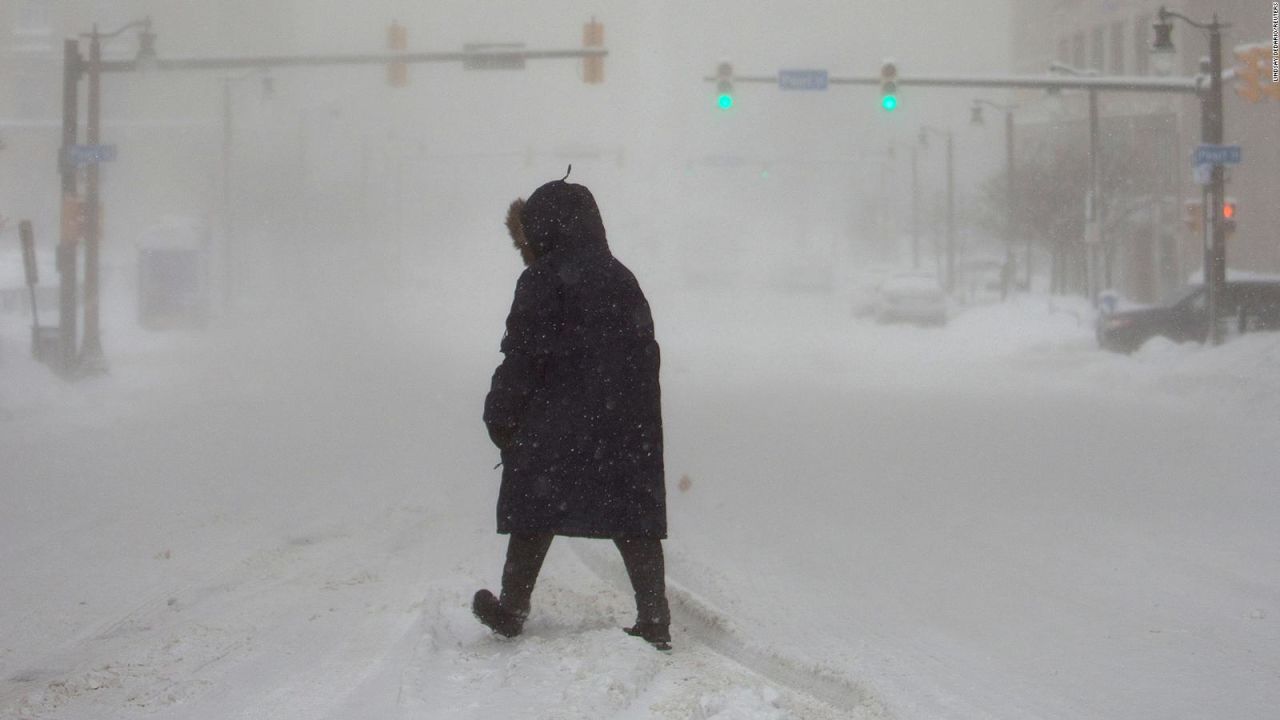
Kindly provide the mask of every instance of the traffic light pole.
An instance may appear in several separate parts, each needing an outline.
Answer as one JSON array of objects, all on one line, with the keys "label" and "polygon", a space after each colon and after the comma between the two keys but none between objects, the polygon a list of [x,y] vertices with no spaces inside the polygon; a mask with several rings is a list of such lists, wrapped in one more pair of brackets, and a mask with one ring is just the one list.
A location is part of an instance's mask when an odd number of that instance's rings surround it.
[{"label": "traffic light pole", "polygon": [[[1082,90],[1089,92],[1091,129],[1097,122],[1097,95],[1103,92],[1153,93],[1164,94],[1198,94],[1209,107],[1204,116],[1202,131],[1206,143],[1222,143],[1221,45],[1219,24],[1216,19],[1212,25],[1191,24],[1210,31],[1213,68],[1210,91],[1205,93],[1195,78],[1158,78],[1134,76],[1102,77],[1088,75],[1078,76],[1044,75],[1004,76],[897,76],[897,86],[957,88],[1028,89],[1051,91]],[[1225,275],[1225,251],[1223,241],[1222,205],[1224,198],[1222,167],[1215,165],[1212,183],[1215,209],[1213,216],[1213,258],[1205,267],[1213,267],[1217,276]],[[1091,216],[1100,216],[1097,237],[1101,240],[1101,202],[1098,177],[1096,140],[1091,140]],[[881,86],[883,78],[879,76],[829,76],[826,83],[831,86]],[[765,84],[778,86],[778,75],[733,75],[732,82],[736,84]],[[1094,252],[1089,250],[1089,277],[1096,275],[1092,259]],[[704,82],[717,82],[716,76],[704,76]],[[1030,250],[1028,246],[1028,286],[1030,282]],[[1096,299],[1091,280],[1090,297]],[[1166,14],[1187,20],[1181,16],[1162,11]]]},{"label": "traffic light pole", "polygon": [[[579,59],[601,60],[609,54],[606,48],[596,46],[570,50],[529,50],[521,48],[454,52],[398,52],[346,55],[206,57],[155,59],[149,20],[132,23],[112,33],[99,33],[96,26],[87,36],[90,41],[90,60],[86,64],[80,56],[78,39],[68,39],[64,44],[62,145],[59,160],[62,212],[58,259],[60,278],[60,371],[69,376],[77,369],[93,372],[107,369],[101,343],[99,317],[99,284],[101,227],[98,164],[89,164],[83,216],[86,240],[85,315],[83,350],[77,354],[77,251],[81,212],[76,190],[76,172],[71,149],[76,145],[78,120],[78,83],[82,74],[89,74],[89,97],[88,142],[96,146],[100,141],[101,74],[106,73],[130,73],[144,69],[142,60],[102,61],[101,42],[136,27],[145,28],[141,47],[148,52],[146,68],[165,71],[265,70],[275,68],[468,62],[497,67],[509,62],[532,60]],[[223,206],[225,219],[230,224],[228,167],[230,162],[231,132],[228,86],[224,86]],[[224,246],[224,262],[228,265],[225,292],[230,293],[230,245]]]},{"label": "traffic light pole", "polygon": [[[445,52],[397,52],[347,55],[259,56],[233,57],[201,57],[156,59],[153,64],[158,71],[199,71],[249,69],[270,69],[335,66],[441,63],[472,61],[499,65],[505,60],[540,60],[602,58],[609,54],[606,48],[584,48],[571,50],[531,50],[523,49]],[[105,73],[128,73],[138,70],[137,60],[101,62],[101,71]]]},{"label": "traffic light pole", "polygon": [[[1210,264],[1212,274],[1207,284],[1209,321],[1209,342],[1215,346],[1222,341],[1217,315],[1221,292],[1226,282],[1225,231],[1223,217],[1223,207],[1225,202],[1224,167],[1220,164],[1214,164],[1211,173],[1211,204],[1212,238]],[[1205,143],[1222,145],[1225,136],[1222,79],[1221,25],[1215,15],[1209,28],[1210,42],[1210,86],[1204,101],[1208,107],[1206,124],[1204,130]]]},{"label": "traffic light pole", "polygon": [[[1101,77],[1091,76],[1027,75],[1023,76],[899,76],[896,81],[899,86],[966,88],[1063,90],[1096,90],[1100,92],[1122,92],[1196,94],[1200,90],[1194,78],[1160,78],[1140,76]],[[828,76],[828,86],[881,86],[880,76]],[[761,84],[778,85],[778,75],[734,75],[732,79],[735,84]],[[703,81],[716,82],[716,76],[704,76]]]},{"label": "traffic light pole", "polygon": [[59,357],[59,371],[65,376],[72,372],[77,362],[78,237],[79,231],[79,210],[76,169],[72,162],[71,153],[78,136],[78,86],[83,64],[77,39],[69,39],[64,42],[63,92],[62,103],[62,141],[59,162],[61,206],[60,236],[57,251],[57,266],[59,273],[60,316],[59,323],[60,348]]},{"label": "traffic light pole", "polygon": [[[1171,41],[1172,19],[1178,19],[1198,29],[1206,31],[1209,37],[1209,86],[1207,90],[1197,87],[1202,105],[1202,142],[1209,145],[1222,145],[1225,136],[1223,99],[1222,30],[1230,26],[1220,22],[1215,13],[1210,23],[1200,23],[1162,6],[1159,10],[1155,49],[1163,53],[1173,53],[1174,49]],[[1207,301],[1208,324],[1206,341],[1215,345],[1222,341],[1218,320],[1218,304],[1226,280],[1225,225],[1224,221],[1225,189],[1224,167],[1220,162],[1211,165],[1210,184],[1205,196],[1209,229],[1207,235],[1204,266]]]},{"label": "traffic light pole", "polygon": [[[100,164],[95,162],[88,165],[84,214],[86,234],[84,300],[84,335],[79,360],[79,372],[94,374],[106,371],[100,335],[100,251],[101,240]],[[90,38],[90,53],[88,69],[87,144],[97,146],[100,142],[101,108],[101,37],[95,25]]]}]

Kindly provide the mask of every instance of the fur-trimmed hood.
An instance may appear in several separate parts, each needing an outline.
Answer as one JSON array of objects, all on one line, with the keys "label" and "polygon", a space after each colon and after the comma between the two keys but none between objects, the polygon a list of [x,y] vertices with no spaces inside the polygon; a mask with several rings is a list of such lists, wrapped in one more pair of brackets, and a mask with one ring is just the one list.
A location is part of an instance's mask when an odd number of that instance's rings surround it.
[{"label": "fur-trimmed hood", "polygon": [[559,180],[547,183],[538,188],[527,201],[520,199],[513,201],[507,211],[506,226],[526,265],[553,252],[608,251],[606,233],[598,207],[591,192],[584,186]]}]

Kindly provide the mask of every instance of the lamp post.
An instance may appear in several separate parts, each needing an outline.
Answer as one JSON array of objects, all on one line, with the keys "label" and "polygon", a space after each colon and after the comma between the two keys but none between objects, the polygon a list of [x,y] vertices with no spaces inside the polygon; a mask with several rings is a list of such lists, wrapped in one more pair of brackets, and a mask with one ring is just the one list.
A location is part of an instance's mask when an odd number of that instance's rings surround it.
[{"label": "lamp post", "polygon": [[238,76],[225,76],[221,78],[223,83],[222,99],[223,103],[222,172],[222,185],[221,189],[223,232],[222,244],[223,286],[223,296],[224,308],[229,308],[234,293],[233,246],[235,233],[234,216],[232,205],[232,172],[234,137],[234,122],[232,96],[232,85],[261,76],[263,99],[270,99],[274,93],[274,82],[268,70],[254,70]]},{"label": "lamp post", "polygon": [[[86,245],[84,295],[84,335],[79,358],[79,370],[83,373],[101,373],[107,370],[100,339],[100,291],[99,287],[101,231],[99,162],[92,162],[87,168],[85,204],[83,213]],[[100,144],[101,106],[102,41],[116,37],[131,29],[140,29],[140,42],[136,65],[143,69],[149,61],[154,59],[154,35],[151,31],[150,17],[143,20],[130,23],[111,33],[100,33],[95,25],[93,31],[85,35],[90,41],[88,68],[88,84],[86,141],[91,147]]]},{"label": "lamp post", "polygon": [[[1220,22],[1215,13],[1210,23],[1200,23],[1162,6],[1158,14],[1159,21],[1153,25],[1156,37],[1151,51],[1162,64],[1171,60],[1176,51],[1172,41],[1172,20],[1177,19],[1209,34],[1209,88],[1201,88],[1199,93],[1202,111],[1202,143],[1220,145],[1225,137],[1222,83],[1222,30],[1231,26]],[[1224,170],[1221,164],[1212,165],[1209,187],[1209,220],[1211,231],[1206,243],[1204,269],[1209,321],[1208,342],[1215,345],[1222,341],[1217,319],[1217,308],[1226,274],[1225,229],[1223,219],[1223,207],[1225,200],[1225,185]]]},{"label": "lamp post", "polygon": [[927,138],[930,133],[946,138],[947,205],[946,211],[947,231],[946,254],[946,276],[944,280],[944,286],[948,293],[953,292],[955,285],[955,239],[954,194],[954,151],[953,134],[950,130],[944,131],[928,126],[922,126],[919,133],[919,142],[921,146],[927,146]]},{"label": "lamp post", "polygon": [[[1014,111],[1018,109],[1016,105],[1001,104],[980,98],[974,100],[971,109],[971,122],[976,125],[984,125],[983,105],[1005,113],[1006,172],[1007,176],[1007,195],[1006,200],[1007,208],[1005,234],[1007,248],[1012,252],[1016,233],[1015,213],[1017,196],[1015,172]],[[1028,234],[1025,259],[1027,287],[1030,291],[1031,279],[1031,264],[1032,260],[1030,234]]]}]

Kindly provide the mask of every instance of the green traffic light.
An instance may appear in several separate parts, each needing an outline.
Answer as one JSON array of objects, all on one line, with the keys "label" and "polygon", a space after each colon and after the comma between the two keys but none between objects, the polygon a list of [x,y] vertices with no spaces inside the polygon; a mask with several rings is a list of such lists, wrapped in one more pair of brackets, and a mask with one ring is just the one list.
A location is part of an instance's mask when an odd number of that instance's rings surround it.
[{"label": "green traffic light", "polygon": [[718,106],[722,109],[726,110],[732,108],[734,101],[732,95],[728,94],[721,94],[718,98]]},{"label": "green traffic light", "polygon": [[898,105],[898,101],[895,95],[885,95],[882,99],[882,107],[887,111],[895,111]]}]

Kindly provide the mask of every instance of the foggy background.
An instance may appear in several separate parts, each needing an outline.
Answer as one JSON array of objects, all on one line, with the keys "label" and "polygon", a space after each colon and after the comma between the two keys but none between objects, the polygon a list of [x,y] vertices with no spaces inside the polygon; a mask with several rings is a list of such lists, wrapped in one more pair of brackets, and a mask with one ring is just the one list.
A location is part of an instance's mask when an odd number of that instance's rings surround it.
[{"label": "foggy background", "polygon": [[[1051,59],[1144,77],[1153,1],[834,2],[339,2],[331,0],[0,0],[0,391],[0,717],[33,718],[651,718],[715,720],[841,719],[1266,717],[1280,702],[1280,490],[1274,482],[1280,438],[1280,335],[1236,331],[1221,348],[1154,337],[1132,355],[1101,351],[1084,277],[1085,94],[901,88],[896,112],[883,111],[876,86],[797,92],[739,82],[732,110],[717,109],[713,73],[724,60],[741,76],[824,68],[833,76],[874,76],[890,57],[902,76],[1042,74]],[[557,538],[540,579],[525,637],[498,641],[470,616],[471,594],[498,581],[506,539],[492,531],[500,469],[480,417],[521,262],[503,224],[509,202],[566,173],[598,199],[612,249],[645,288],[660,345],[670,539],[665,541],[675,652],[662,656],[617,629],[630,621],[631,593],[609,544]],[[33,359],[16,223],[33,221],[40,274],[40,326],[57,325],[61,41],[93,27],[109,31],[150,15],[159,58],[384,53],[392,20],[407,27],[409,51],[459,51],[465,43],[524,42],[529,50],[579,49],[589,20],[604,23],[604,84],[584,84],[581,60],[530,60],[523,71],[464,71],[459,63],[412,64],[407,88],[390,88],[383,65],[214,72],[111,73],[103,77],[103,137],[120,155],[102,166],[104,372],[57,374]],[[1112,94],[1103,101],[1104,195],[1116,199],[1109,229],[1119,303],[1135,308],[1198,274],[1201,239],[1184,222],[1189,152],[1200,134],[1195,99]],[[1228,93],[1228,134],[1246,147],[1227,187],[1242,209],[1228,252],[1233,272],[1280,272],[1275,226],[1280,127],[1274,103],[1247,104]],[[945,232],[945,140],[922,126],[955,133],[958,284],[937,327],[881,323],[860,309],[911,261],[911,154],[918,156],[921,270],[938,271]],[[149,327],[143,301],[144,250],[195,250],[202,303],[192,322]],[[1188,1],[1186,13],[1234,21],[1228,44],[1267,38],[1266,3]],[[973,98],[1016,103],[1021,203],[1005,197],[1003,116],[988,108],[984,126],[969,123]],[[1177,73],[1193,73],[1204,39],[1179,25]],[[139,39],[132,29],[105,44],[108,60],[133,59]],[[999,284],[1002,266],[1023,274],[1028,237],[1034,269],[1027,284]],[[1016,263],[1007,262],[1003,218],[1014,208]]]},{"label": "foggy background", "polygon": [[[739,85],[737,107],[729,113],[714,108],[714,84],[701,81],[725,58],[742,74],[772,74],[779,68],[827,68],[833,74],[876,74],[883,57],[895,57],[902,71],[996,73],[1008,66],[1006,3],[963,8],[944,3],[646,3],[563,3],[537,9],[501,2],[394,3],[256,2],[214,4],[117,2],[55,5],[86,29],[96,21],[104,32],[150,14],[160,57],[382,52],[392,18],[408,27],[410,50],[459,50],[467,42],[525,42],[530,49],[580,48],[582,24],[594,16],[605,25],[605,84],[584,85],[578,60],[530,61],[524,71],[463,71],[457,63],[413,65],[408,88],[389,88],[381,66],[279,69],[269,72],[274,93],[266,98],[254,72],[112,73],[104,77],[104,141],[118,145],[120,160],[103,168],[104,254],[110,275],[128,274],[139,235],[166,218],[188,218],[210,243],[214,283],[222,276],[222,78],[231,76],[232,150],[230,168],[234,283],[241,299],[278,289],[302,266],[332,260],[345,271],[331,283],[380,282],[430,264],[473,258],[506,245],[499,219],[508,201],[575,166],[572,178],[594,189],[616,251],[644,270],[733,276],[771,257],[854,251],[861,256],[893,259],[910,210],[908,149],[921,125],[957,126],[958,207],[967,206],[964,189],[1000,166],[1003,145],[996,129],[967,128],[967,91],[905,92],[899,113],[883,113],[874,88],[841,88],[815,93],[782,92],[768,85]],[[34,174],[11,180],[6,194],[36,210],[36,229],[47,250],[56,226],[56,180],[49,162],[19,148]],[[938,208],[943,178],[942,143],[938,138],[921,160],[924,207]],[[57,118],[58,78],[50,74],[32,102]],[[133,31],[106,43],[107,58],[131,58],[137,40]]]}]

